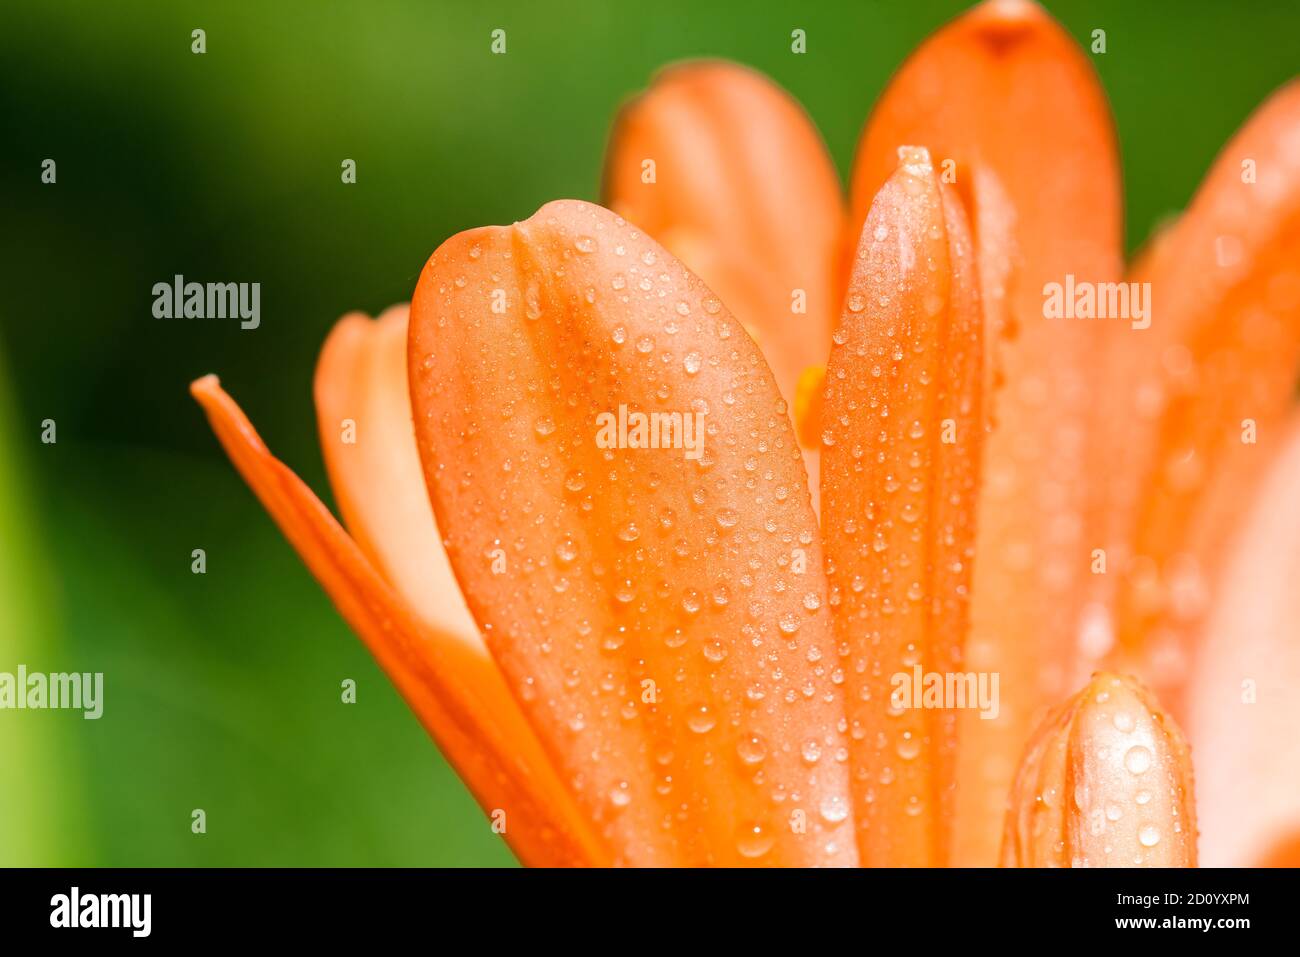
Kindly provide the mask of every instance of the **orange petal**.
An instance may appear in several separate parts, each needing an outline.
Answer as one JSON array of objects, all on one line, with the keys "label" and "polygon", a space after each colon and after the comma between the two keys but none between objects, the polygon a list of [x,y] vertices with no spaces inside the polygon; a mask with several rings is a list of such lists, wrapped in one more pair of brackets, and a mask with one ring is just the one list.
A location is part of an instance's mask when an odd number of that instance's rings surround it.
[{"label": "orange petal", "polygon": [[487,653],[457,585],[439,535],[425,488],[415,441],[407,377],[406,341],[409,306],[393,306],[375,321],[358,312],[343,317],[334,327],[323,346],[316,370],[314,389],[319,431],[325,462],[344,523],[361,549],[425,623],[458,637]]},{"label": "orange petal", "polygon": [[465,642],[420,620],[398,596],[324,506],[290,470],[272,456],[240,409],[219,385],[215,375],[196,380],[191,388],[230,458],[353,629],[359,635],[484,808],[491,812],[504,811],[505,838],[522,861],[534,865],[604,864],[608,857],[574,809],[560,781],[520,727],[517,711],[502,710],[502,695],[490,685],[482,661]]},{"label": "orange petal", "polygon": [[[625,864],[854,864],[846,769],[836,755],[844,747],[819,544],[801,459],[784,402],[757,348],[715,295],[658,244],[607,210],[574,200],[549,204],[524,223],[473,230],[449,239],[427,263],[412,302],[410,356],[417,439],[434,507],[456,575],[497,661],[579,801]],[[704,445],[624,448],[606,417],[673,413]]]},{"label": "orange petal", "polygon": [[1281,451],[1256,492],[1236,504],[1244,518],[1232,538],[1187,693],[1187,731],[1197,754],[1199,810],[1202,827],[1202,856],[1206,866],[1300,865],[1300,700],[1295,691],[1300,682],[1300,496],[1300,418],[1295,418],[1275,442]]},{"label": "orange petal", "polygon": [[457,681],[473,690],[478,706],[491,714],[502,735],[501,743],[530,768],[530,778],[545,780],[557,790],[546,798],[562,805],[561,815],[575,816],[577,810],[557,779],[541,746],[487,650],[455,580],[433,516],[416,447],[407,375],[408,306],[391,307],[375,322],[356,312],[341,319],[325,342],[317,366],[314,389],[323,452],[337,500],[348,529],[364,553],[435,636],[457,638],[464,646],[445,649],[449,663],[454,663]]},{"label": "orange petal", "polygon": [[1131,542],[1134,559],[1127,569],[1120,608],[1120,638],[1171,705],[1213,596],[1207,593],[1246,498],[1269,465],[1295,401],[1295,385],[1300,366],[1300,82],[1293,82],[1267,101],[1222,152],[1186,214],[1164,233],[1131,278],[1151,284],[1152,323],[1125,354],[1115,381],[1130,383],[1112,420],[1122,426],[1130,481],[1112,493],[1117,536]]},{"label": "orange petal", "polygon": [[999,821],[1008,785],[1029,731],[1041,711],[1084,677],[1073,664],[1088,597],[1089,559],[1099,521],[1088,476],[1110,468],[1089,445],[1089,420],[1107,343],[1119,325],[1044,318],[1043,286],[1052,281],[1115,281],[1121,272],[1121,204],[1116,146],[1107,104],[1090,64],[1072,39],[1038,6],[1025,0],[989,0],[937,32],[902,66],[870,119],[855,163],[851,204],[855,222],[861,222],[877,189],[893,171],[897,147],[908,143],[928,146],[942,182],[949,175],[969,203],[983,293],[990,432],[984,447],[967,667],[1001,675],[1001,714],[993,721],[965,711],[960,720],[957,864],[986,866],[996,861]]},{"label": "orange petal", "polygon": [[1016,776],[1008,809],[1003,855],[1004,867],[1195,867],[1197,833],[1190,752],[1180,730],[1146,689],[1133,678],[1103,672],[1095,675],[1086,687],[1048,718],[1035,735]]},{"label": "orange petal", "polygon": [[[782,396],[793,402],[797,379],[807,366],[824,361],[834,318],[841,304],[841,248],[845,223],[839,180],[820,135],[798,103],[762,73],[724,61],[683,63],[659,73],[649,91],[628,104],[619,115],[609,146],[604,191],[608,207],[640,226],[700,275],[757,340],[776,377]],[[646,161],[653,161],[654,182],[646,182]]]},{"label": "orange petal", "polygon": [[921,687],[909,694],[915,668],[948,682],[957,674],[966,627],[974,538],[974,493],[981,441],[981,322],[969,228],[959,202],[939,185],[925,149],[900,149],[900,168],[881,190],[867,217],[827,371],[822,462],[823,525],[836,640],[848,653],[847,680],[855,813],[860,859],[873,866],[934,866],[948,863],[953,797],[957,713],[943,700],[922,708]]}]

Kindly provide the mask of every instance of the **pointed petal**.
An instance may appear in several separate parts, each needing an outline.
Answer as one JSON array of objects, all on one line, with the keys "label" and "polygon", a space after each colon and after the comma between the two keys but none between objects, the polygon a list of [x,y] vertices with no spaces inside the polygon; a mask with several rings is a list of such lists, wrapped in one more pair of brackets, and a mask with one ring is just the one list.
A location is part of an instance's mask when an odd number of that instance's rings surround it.
[{"label": "pointed petal", "polygon": [[452,635],[427,626],[408,608],[309,489],[268,451],[246,417],[212,375],[195,381],[191,388],[230,458],[347,621],[364,642],[486,811],[504,810],[505,838],[524,863],[553,866],[604,863],[608,858],[588,830],[547,761],[541,760],[515,713],[501,707],[503,689],[493,688],[486,658]]},{"label": "pointed petal", "polygon": [[1294,691],[1300,682],[1300,479],[1300,419],[1292,418],[1278,457],[1255,493],[1236,504],[1246,515],[1232,539],[1189,684],[1187,729],[1197,755],[1203,862],[1208,866],[1298,865],[1300,859],[1300,700]]},{"label": "pointed petal", "polygon": [[1176,693],[1214,597],[1206,591],[1217,576],[1226,541],[1238,524],[1242,500],[1250,496],[1274,455],[1295,401],[1295,385],[1300,369],[1300,84],[1297,80],[1271,97],[1224,149],[1186,213],[1143,258],[1131,279],[1151,284],[1151,328],[1135,338],[1114,381],[1130,383],[1111,419],[1128,427],[1123,435],[1130,482],[1114,491],[1111,510],[1134,554],[1123,583],[1119,623],[1122,643],[1172,706],[1180,704]]},{"label": "pointed petal", "polygon": [[1037,714],[1074,685],[1077,634],[1089,599],[1089,559],[1097,513],[1088,484],[1097,453],[1089,446],[1091,410],[1111,331],[1097,323],[1044,319],[1043,287],[1072,275],[1081,282],[1115,281],[1121,273],[1121,208],[1117,152],[1109,111],[1091,66],[1072,39],[1041,8],[1027,0],[989,0],[937,32],[902,66],[871,116],[855,162],[850,203],[855,222],[862,222],[872,197],[894,168],[896,148],[907,143],[927,146],[942,180],[949,173],[970,209],[983,292],[990,432],[984,450],[967,666],[1001,676],[1001,713],[994,721],[967,710],[960,719],[957,864],[988,865],[996,861],[999,821],[1011,775]]},{"label": "pointed petal", "polygon": [[408,306],[393,306],[375,321],[357,312],[344,317],[334,326],[322,349],[315,374],[314,393],[323,454],[338,505],[348,530],[361,549],[425,623],[456,636],[487,653],[453,575],[433,517],[416,448],[407,380],[406,354]]},{"label": "pointed petal", "polygon": [[981,319],[969,229],[959,202],[939,185],[926,150],[904,148],[898,172],[883,186],[867,217],[827,371],[822,461],[823,525],[836,644],[848,651],[847,682],[855,813],[860,859],[871,866],[936,866],[948,863],[955,766],[956,711],[928,709],[905,693],[914,668],[948,678],[958,671],[965,634],[974,538],[974,493],[981,441]]},{"label": "pointed petal", "polygon": [[[840,305],[844,210],[838,177],[818,131],[796,101],[761,73],[732,63],[705,60],[676,65],[660,73],[649,90],[623,108],[611,137],[605,175],[605,203],[663,244],[706,282],[756,339],[774,373],[782,396],[793,402],[797,379],[806,367],[824,360],[834,319]],[[645,183],[644,161],[654,161],[655,182]],[[806,313],[795,312],[798,289],[806,295]]]},{"label": "pointed petal", "polygon": [[[847,773],[840,761],[842,708],[835,684],[820,550],[801,461],[786,407],[758,350],[719,300],[661,246],[607,210],[573,200],[549,204],[524,223],[462,232],[439,248],[424,269],[412,305],[410,356],[417,439],[436,513],[458,579],[490,647],[552,756],[623,863],[639,864],[851,864],[856,860],[847,817]],[[619,417],[675,412],[704,445],[637,447],[614,441]]]},{"label": "pointed petal", "polygon": [[1010,800],[1003,851],[1003,866],[1026,867],[1195,867],[1197,834],[1190,753],[1180,730],[1147,690],[1133,679],[1105,672],[1094,675],[1086,687],[1047,719],[1035,735],[1016,777]]}]

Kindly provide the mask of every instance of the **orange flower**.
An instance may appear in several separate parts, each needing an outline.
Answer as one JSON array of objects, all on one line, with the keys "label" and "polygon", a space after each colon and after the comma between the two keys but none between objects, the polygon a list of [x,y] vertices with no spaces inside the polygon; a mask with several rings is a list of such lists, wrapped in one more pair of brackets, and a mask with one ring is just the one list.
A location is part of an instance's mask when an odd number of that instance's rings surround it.
[{"label": "orange flower", "polygon": [[[826,149],[799,106],[759,73],[721,62],[674,66],[619,116],[604,176],[607,209],[575,201],[551,202],[526,221],[454,235],[429,258],[408,308],[340,320],[320,355],[314,395],[326,463],[347,531],[268,449],[211,375],[192,387],[233,461],[524,862],[541,865],[994,865],[1025,865],[1195,865],[1199,818],[1207,863],[1287,862],[1300,846],[1291,682],[1300,679],[1293,580],[1300,571],[1300,421],[1293,409],[1300,336],[1300,84],[1279,91],[1226,149],[1186,215],[1162,234],[1123,286],[1118,160],[1106,101],[1082,52],[1029,0],[990,0],[941,30],[900,69],[863,133],[846,208]],[[1081,290],[1129,311],[1103,319],[1058,318],[1045,304],[1053,289]],[[1194,805],[1189,751],[1172,719],[1138,683],[1100,668],[1137,673],[1192,732],[1203,799]]]}]

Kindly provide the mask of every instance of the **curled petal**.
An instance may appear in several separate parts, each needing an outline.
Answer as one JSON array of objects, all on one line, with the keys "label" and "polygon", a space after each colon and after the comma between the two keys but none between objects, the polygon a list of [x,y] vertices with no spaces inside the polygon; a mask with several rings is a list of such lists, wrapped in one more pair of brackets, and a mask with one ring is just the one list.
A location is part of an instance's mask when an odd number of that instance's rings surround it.
[{"label": "curled petal", "polygon": [[1034,867],[1195,867],[1197,835],[1190,752],[1181,732],[1146,689],[1131,678],[1098,672],[1083,690],[1050,715],[1034,736],[1016,777],[1010,799],[1003,850],[1003,866]]},{"label": "curled petal", "polygon": [[816,524],[788,411],[757,348],[718,298],[664,248],[607,209],[563,200],[512,226],[472,230],[449,239],[427,263],[413,299],[409,353],[418,447],[453,568],[496,660],[579,802],[624,864],[854,864],[846,766],[840,762],[842,705],[831,676],[833,654]]},{"label": "curled petal", "polygon": [[450,568],[423,481],[414,435],[407,376],[406,347],[409,306],[393,306],[375,321],[357,312],[344,317],[334,326],[322,349],[315,374],[314,393],[322,451],[339,509],[351,536],[407,603],[426,623],[455,635],[479,650],[485,649]]}]

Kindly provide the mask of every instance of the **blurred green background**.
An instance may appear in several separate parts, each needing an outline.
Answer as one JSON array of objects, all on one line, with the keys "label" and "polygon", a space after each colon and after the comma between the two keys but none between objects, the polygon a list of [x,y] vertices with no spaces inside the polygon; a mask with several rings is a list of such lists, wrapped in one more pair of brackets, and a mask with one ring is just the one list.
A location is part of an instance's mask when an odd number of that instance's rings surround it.
[{"label": "blurred green background", "polygon": [[[955,2],[743,3],[726,12],[692,0],[633,3],[486,2],[66,3],[49,0],[0,10],[0,80],[3,303],[0,307],[0,669],[104,671],[105,717],[85,722],[77,712],[0,712],[0,863],[116,865],[501,865],[513,862],[452,772],[226,461],[185,387],[197,375],[217,371],[275,451],[328,500],[309,387],[319,344],[338,315],[407,300],[425,258],[454,231],[524,218],[553,197],[596,198],[604,139],[616,107],[667,61],[704,55],[731,57],[765,70],[802,100],[845,171],[864,117],[895,67],[926,35],[965,6]],[[1109,52],[1093,58],[1114,107],[1123,154],[1130,249],[1188,199],[1219,146],[1271,90],[1296,74],[1300,11],[1294,4],[1109,1],[1047,4],[1077,39],[1105,28]],[[261,282],[262,328],[243,333],[236,322],[154,320],[151,286],[178,273],[193,279]],[[489,32],[508,30],[508,54],[490,55]],[[340,681],[358,680],[358,704],[340,704]],[[792,28],[808,31],[807,55],[789,53]],[[358,184],[340,184],[342,159],[358,161]],[[207,575],[191,574],[191,549],[207,550]],[[40,184],[43,159],[57,160],[57,186]],[[57,445],[40,443],[41,420],[57,421]],[[191,834],[191,809],[207,811],[208,833]],[[190,53],[192,29],[207,30],[207,54]]]}]

